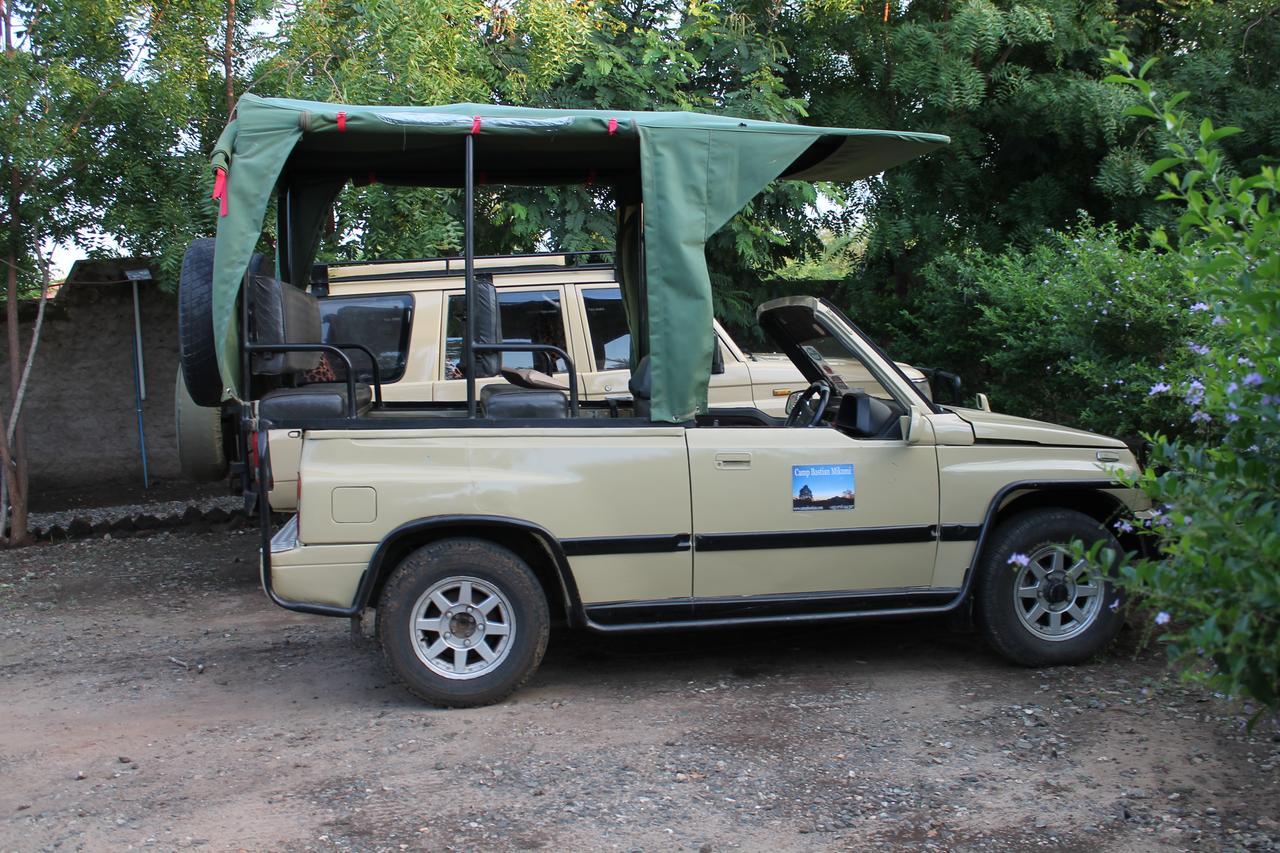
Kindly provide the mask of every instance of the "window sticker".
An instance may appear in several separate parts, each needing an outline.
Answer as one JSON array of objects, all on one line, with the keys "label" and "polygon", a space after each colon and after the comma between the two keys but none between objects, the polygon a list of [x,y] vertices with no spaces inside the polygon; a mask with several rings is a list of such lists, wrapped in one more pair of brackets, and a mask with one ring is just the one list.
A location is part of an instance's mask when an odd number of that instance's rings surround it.
[{"label": "window sticker", "polygon": [[854,464],[838,465],[816,465],[792,466],[792,499],[793,511],[850,510],[855,507],[855,485]]}]

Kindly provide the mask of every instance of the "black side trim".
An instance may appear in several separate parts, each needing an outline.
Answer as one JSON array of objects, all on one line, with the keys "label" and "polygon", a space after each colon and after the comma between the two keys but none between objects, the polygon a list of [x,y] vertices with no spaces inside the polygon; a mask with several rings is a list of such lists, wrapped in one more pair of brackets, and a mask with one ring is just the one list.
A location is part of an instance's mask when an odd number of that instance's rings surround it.
[{"label": "black side trim", "polygon": [[947,602],[960,591],[955,588],[911,588],[856,591],[830,591],[807,593],[705,598],[686,598],[652,601],[628,601],[589,605],[585,607],[588,618],[594,623],[605,625],[620,625],[639,620],[666,623],[690,622],[705,619],[775,618],[802,616],[806,614],[848,614],[883,608],[887,603],[899,606],[927,606]]},{"label": "black side trim", "polygon": [[931,525],[835,530],[701,534],[695,535],[694,539],[696,551],[717,551],[828,547],[866,545],[920,543],[934,541],[936,529]]},{"label": "black side trim", "polygon": [[983,529],[983,524],[949,524],[951,525],[941,525],[939,539],[944,542],[967,541],[975,541],[979,539]]},{"label": "black side trim", "polygon": [[[828,612],[816,610],[818,596],[808,596],[810,606],[797,613],[759,613],[747,615],[699,617],[679,620],[628,621],[624,623],[606,624],[594,618],[602,605],[592,605],[587,617],[587,627],[601,633],[626,633],[665,630],[688,630],[750,625],[839,623],[867,619],[879,619],[948,613],[956,610],[964,604],[972,591],[977,565],[999,509],[1007,496],[1016,491],[1035,490],[1068,491],[1087,491],[1121,489],[1125,487],[1112,480],[1079,480],[1075,481],[1020,481],[1008,484],[998,491],[989,502],[969,567],[966,571],[961,588],[947,600],[936,603],[912,603],[911,598],[894,595],[872,598],[869,608]],[[631,610],[619,608],[607,612],[643,616],[645,612],[641,601],[626,604]],[[954,527],[970,527],[974,525],[950,525]],[[701,548],[701,536],[695,540]]]},{"label": "black side trim", "polygon": [[689,533],[667,535],[663,534],[623,537],[586,537],[561,539],[560,544],[565,555],[570,557],[581,556],[657,553],[664,553],[690,550],[691,545]]}]

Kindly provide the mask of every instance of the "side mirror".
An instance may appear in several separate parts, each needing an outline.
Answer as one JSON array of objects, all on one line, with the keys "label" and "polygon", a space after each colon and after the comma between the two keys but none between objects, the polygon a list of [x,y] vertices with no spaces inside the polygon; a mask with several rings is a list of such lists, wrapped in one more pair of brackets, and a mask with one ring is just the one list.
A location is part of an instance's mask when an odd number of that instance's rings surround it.
[{"label": "side mirror", "polygon": [[988,412],[992,411],[988,396],[984,393],[979,392],[976,396],[976,404],[978,409],[984,411]]},{"label": "side mirror", "polygon": [[711,367],[711,375],[720,375],[725,373],[724,357],[718,337],[713,335],[713,347]]},{"label": "side mirror", "polygon": [[902,416],[902,433],[908,445],[934,444],[934,440],[932,427],[928,421],[923,415],[919,407],[914,405],[910,407],[909,414]]},{"label": "side mirror", "polygon": [[925,368],[920,370],[925,374],[930,390],[929,396],[931,400],[946,404],[959,404],[963,399],[961,395],[962,387],[962,380],[956,373],[934,368]]},{"label": "side mirror", "polygon": [[803,392],[804,391],[794,391],[788,395],[784,408],[785,413],[789,415],[793,410],[798,402]]}]

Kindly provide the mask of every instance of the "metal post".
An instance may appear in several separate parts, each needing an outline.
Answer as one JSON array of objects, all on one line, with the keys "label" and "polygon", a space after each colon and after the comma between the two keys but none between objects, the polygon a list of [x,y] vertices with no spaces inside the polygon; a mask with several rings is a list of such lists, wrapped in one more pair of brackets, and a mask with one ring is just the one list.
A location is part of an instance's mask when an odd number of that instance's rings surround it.
[{"label": "metal post", "polygon": [[135,353],[141,401],[146,401],[147,396],[145,376],[145,366],[143,357],[142,330],[140,315],[140,305],[138,285],[137,280],[132,280],[133,307],[135,326]]},{"label": "metal post", "polygon": [[135,392],[135,409],[144,482],[144,488],[149,488],[149,475],[144,427],[142,403],[144,396],[141,375],[141,369],[139,335],[136,330],[132,349]]},{"label": "metal post", "polygon": [[473,346],[476,332],[476,315],[474,273],[474,135],[467,135],[465,140],[464,213],[464,248],[466,317],[464,347],[464,362],[466,377],[468,418],[477,417],[476,385],[475,381],[476,363]]}]

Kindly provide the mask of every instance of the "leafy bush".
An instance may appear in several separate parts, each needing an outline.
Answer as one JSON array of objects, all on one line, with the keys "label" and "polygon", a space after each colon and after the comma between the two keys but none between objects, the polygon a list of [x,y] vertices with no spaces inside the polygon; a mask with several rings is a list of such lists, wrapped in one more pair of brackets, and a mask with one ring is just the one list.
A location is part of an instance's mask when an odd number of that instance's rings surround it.
[{"label": "leafy bush", "polygon": [[1167,558],[1130,564],[1121,568],[1121,583],[1159,608],[1158,624],[1174,626],[1164,635],[1170,654],[1184,672],[1230,694],[1253,699],[1273,709],[1280,706],[1280,186],[1275,168],[1265,167],[1251,177],[1236,176],[1224,157],[1218,141],[1238,131],[1202,122],[1197,129],[1177,107],[1186,93],[1166,98],[1144,80],[1151,61],[1136,71],[1128,56],[1116,50],[1107,61],[1123,72],[1107,79],[1133,87],[1140,101],[1128,113],[1153,120],[1166,137],[1169,156],[1152,165],[1147,177],[1161,175],[1170,187],[1161,198],[1174,202],[1179,214],[1176,239],[1154,231],[1154,242],[1173,248],[1186,280],[1199,297],[1192,309],[1208,317],[1221,338],[1197,354],[1195,376],[1168,389],[1193,409],[1190,418],[1204,433],[1179,439],[1157,438],[1152,463],[1137,481],[1160,510],[1150,524]]},{"label": "leafy bush", "polygon": [[1143,245],[1137,232],[1121,232],[1113,225],[1095,226],[1083,217],[1072,231],[1046,233],[1044,243],[1024,251],[1014,248],[998,254],[981,251],[945,255],[924,269],[924,286],[916,290],[896,322],[895,357],[960,373],[969,392],[986,391],[996,410],[1075,426],[1136,441],[1142,432],[1185,430],[1189,409],[1172,397],[1149,394],[1153,384],[1185,379],[1195,356],[1189,344],[1202,344],[1212,333],[1207,316],[1188,311],[1195,300],[1176,257]]}]

